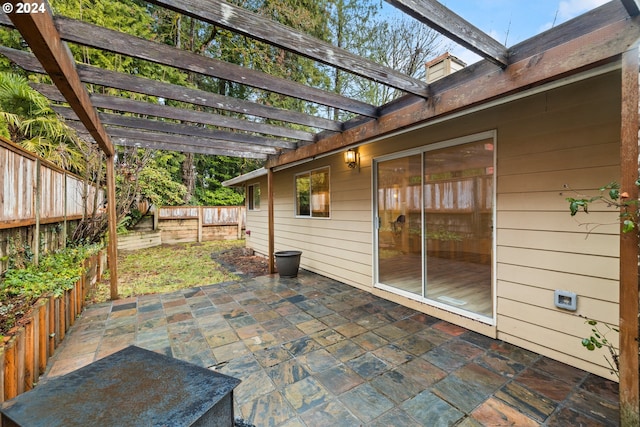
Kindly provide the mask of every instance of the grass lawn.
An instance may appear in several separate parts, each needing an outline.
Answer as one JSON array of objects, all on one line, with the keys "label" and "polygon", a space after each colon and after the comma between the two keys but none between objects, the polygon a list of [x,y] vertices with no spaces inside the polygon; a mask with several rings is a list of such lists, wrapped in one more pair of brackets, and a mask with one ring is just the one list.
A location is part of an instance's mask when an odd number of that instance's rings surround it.
[{"label": "grass lawn", "polygon": [[[245,242],[241,239],[231,241],[212,241],[199,243],[195,242],[179,244],[165,245],[133,251],[119,251],[118,262],[118,293],[120,298],[139,295],[171,292],[176,290],[217,283],[235,279],[236,276],[225,271],[220,264],[212,259],[210,254],[244,246]],[[106,301],[110,298],[109,283],[109,276],[107,272],[99,284],[92,300],[96,302]]]}]

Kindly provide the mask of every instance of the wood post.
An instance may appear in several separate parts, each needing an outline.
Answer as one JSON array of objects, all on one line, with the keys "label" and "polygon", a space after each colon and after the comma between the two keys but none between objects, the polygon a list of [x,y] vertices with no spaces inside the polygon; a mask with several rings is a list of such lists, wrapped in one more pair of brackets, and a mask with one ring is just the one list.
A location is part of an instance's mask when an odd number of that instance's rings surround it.
[{"label": "wood post", "polygon": [[[63,226],[62,232],[63,236],[62,238],[63,240],[62,245],[65,249],[67,245],[68,223],[68,218],[67,220],[68,213],[67,208],[68,210],[68,182],[66,170],[63,174],[64,201]],[[83,216],[86,209],[86,200],[85,202],[85,206],[83,210]],[[97,187],[96,190],[97,192]]]},{"label": "wood post", "polygon": [[24,379],[23,386],[25,391],[31,390],[37,377],[35,365],[36,365],[37,339],[36,332],[37,322],[34,316],[25,325],[24,373]]},{"label": "wood post", "polygon": [[269,274],[275,274],[274,255],[274,246],[275,248],[274,239],[274,200],[273,177],[274,173],[272,168],[268,169],[267,179],[268,185],[267,184],[268,198],[268,268]]},{"label": "wood post", "polygon": [[242,239],[242,229],[244,225],[245,210],[245,206],[239,206],[238,209],[237,213],[238,217],[237,218],[237,239]]},{"label": "wood post", "polygon": [[[620,316],[620,397],[621,425],[631,425],[624,419],[635,418],[635,423],[640,419],[639,410],[640,395],[639,372],[638,314],[639,310],[638,263],[638,250],[639,236],[637,232],[620,233],[620,300],[619,304]],[[621,140],[621,190],[628,193],[628,200],[638,200],[639,192],[635,183],[638,178],[638,144],[639,70],[638,49],[637,45],[622,55],[622,71]],[[633,209],[638,209],[634,204]]]},{"label": "wood post", "polygon": [[35,200],[35,218],[34,245],[33,249],[34,255],[34,264],[39,266],[40,248],[40,225],[42,188],[41,169],[41,163],[40,158],[36,158],[36,177]]},{"label": "wood post", "polygon": [[109,228],[108,235],[109,235],[108,246],[108,263],[110,271],[110,297],[113,301],[118,298],[118,285],[117,262],[117,225],[116,202],[115,176],[114,165],[114,154],[107,155],[106,163],[107,163],[107,201]]},{"label": "wood post", "polygon": [[201,244],[203,237],[203,210],[202,206],[198,206],[197,227],[197,242]]},{"label": "wood post", "polygon": [[57,312],[55,303],[56,299],[52,297],[49,297],[48,302],[48,355],[49,357],[53,355],[56,347],[56,318],[56,314]]},{"label": "wood post", "polygon": [[39,332],[39,338],[38,336],[39,344],[38,361],[39,373],[40,375],[44,374],[49,356],[49,304],[48,299],[42,299],[38,302],[39,310],[38,314]]},{"label": "wood post", "polygon": [[17,330],[15,345],[16,350],[15,353],[16,360],[15,361],[16,373],[17,385],[16,383],[17,390],[17,394],[22,394],[25,390],[25,329],[22,327]]},{"label": "wood post", "polygon": [[4,348],[5,351],[4,356],[4,401],[9,400],[16,396],[17,396],[17,380],[16,357],[16,349],[15,342],[18,337],[14,336],[5,343]]}]

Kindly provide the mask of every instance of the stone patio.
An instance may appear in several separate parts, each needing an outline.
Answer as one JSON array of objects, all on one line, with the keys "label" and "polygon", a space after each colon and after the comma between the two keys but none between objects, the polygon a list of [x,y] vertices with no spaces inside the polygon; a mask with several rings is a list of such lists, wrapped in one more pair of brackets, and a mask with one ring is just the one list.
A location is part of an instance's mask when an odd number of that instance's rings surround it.
[{"label": "stone patio", "polygon": [[[52,359],[42,381],[69,372],[132,344],[224,373],[243,380],[235,391],[235,416],[257,426],[349,426],[538,426],[618,426],[618,384],[501,341],[494,340],[377,297],[332,279],[302,271],[296,279],[281,279],[277,276],[264,276],[185,290],[169,294],[143,296],[90,306],[73,327]],[[576,352],[583,351],[577,341]]]}]

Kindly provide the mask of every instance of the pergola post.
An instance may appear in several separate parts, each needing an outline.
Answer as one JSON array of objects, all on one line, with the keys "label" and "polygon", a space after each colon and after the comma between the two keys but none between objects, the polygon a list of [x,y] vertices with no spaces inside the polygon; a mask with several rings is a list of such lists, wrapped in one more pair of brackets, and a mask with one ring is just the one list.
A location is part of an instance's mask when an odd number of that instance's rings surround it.
[{"label": "pergola post", "polygon": [[275,245],[274,240],[274,202],[273,198],[274,194],[273,187],[273,169],[269,167],[267,176],[268,208],[268,268],[269,274],[275,274],[274,255],[274,249]]},{"label": "pergola post", "polygon": [[[54,24],[50,6],[46,3],[46,12],[25,14],[12,12],[7,15],[25,40],[44,69],[60,92],[107,157],[107,187],[109,230],[109,246],[108,251],[111,282],[111,299],[117,297],[117,255],[116,214],[114,163],[115,149],[99,118],[96,110],[93,106],[86,88],[80,79],[70,49],[62,40]],[[21,1],[15,0],[10,0],[5,5],[14,7]]]},{"label": "pergola post", "polygon": [[108,261],[110,273],[110,298],[113,300],[118,298],[117,243],[117,224],[116,201],[116,192],[114,160],[115,155],[107,155],[106,160],[107,198],[108,222]]},{"label": "pergola post", "polygon": [[[620,300],[619,304],[620,320],[620,364],[619,368],[620,378],[620,414],[622,426],[636,426],[640,419],[639,412],[640,393],[639,370],[638,314],[639,309],[638,264],[638,252],[639,236],[637,232],[621,233],[620,242]],[[637,43],[633,48],[623,53],[622,57],[621,106],[621,189],[628,194],[629,200],[638,200],[639,191],[636,182],[638,178],[639,84],[639,53]]]}]

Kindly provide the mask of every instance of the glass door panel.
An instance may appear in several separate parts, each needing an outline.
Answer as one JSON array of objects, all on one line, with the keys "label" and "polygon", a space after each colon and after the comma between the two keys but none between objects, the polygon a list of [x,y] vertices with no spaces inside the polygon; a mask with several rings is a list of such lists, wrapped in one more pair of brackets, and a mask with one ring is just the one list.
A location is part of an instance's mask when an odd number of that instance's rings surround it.
[{"label": "glass door panel", "polygon": [[377,237],[378,247],[378,282],[419,296],[423,296],[422,231],[422,155],[419,154],[377,163],[377,201],[378,233]]},{"label": "glass door panel", "polygon": [[491,139],[426,152],[424,159],[424,215],[426,250],[426,297],[433,300],[489,317],[493,317],[492,296],[493,198],[494,145]]}]

